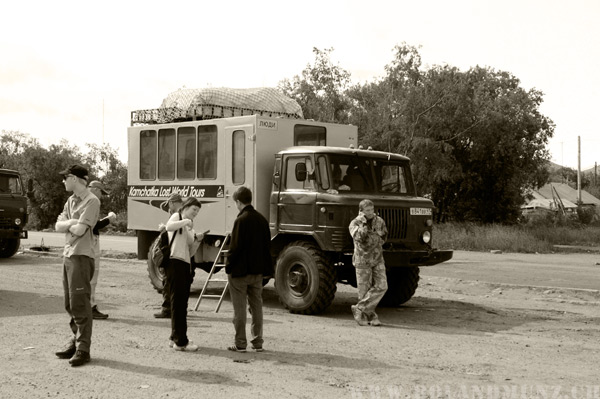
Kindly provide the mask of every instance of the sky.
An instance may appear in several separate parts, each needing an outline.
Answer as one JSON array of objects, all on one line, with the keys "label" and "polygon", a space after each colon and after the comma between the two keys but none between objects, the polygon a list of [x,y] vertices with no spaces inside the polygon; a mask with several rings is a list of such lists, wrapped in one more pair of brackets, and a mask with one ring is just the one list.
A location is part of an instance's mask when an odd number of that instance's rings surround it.
[{"label": "sky", "polygon": [[275,87],[281,80],[294,78],[314,59],[312,48],[334,48],[330,60],[351,73],[352,83],[363,83],[384,76],[384,66],[393,60],[393,47],[404,43],[419,47],[424,66],[451,64],[465,71],[477,65],[509,72],[521,80],[521,87],[527,90],[534,88],[544,93],[544,101],[539,110],[556,124],[555,134],[548,146],[552,161],[573,168],[578,166],[578,136],[581,140],[581,168],[585,170],[600,161],[600,134],[596,117],[599,110],[600,64],[600,0],[508,0],[502,1],[470,0],[397,0],[343,1],[329,0],[293,2],[263,0],[195,1],[172,0],[168,1],[33,1],[0,2],[0,130],[26,132],[46,146],[64,139],[84,149],[86,143],[107,143],[117,150],[122,161],[127,161],[127,132],[131,111],[158,107],[168,94],[181,88],[227,87],[232,88]]}]

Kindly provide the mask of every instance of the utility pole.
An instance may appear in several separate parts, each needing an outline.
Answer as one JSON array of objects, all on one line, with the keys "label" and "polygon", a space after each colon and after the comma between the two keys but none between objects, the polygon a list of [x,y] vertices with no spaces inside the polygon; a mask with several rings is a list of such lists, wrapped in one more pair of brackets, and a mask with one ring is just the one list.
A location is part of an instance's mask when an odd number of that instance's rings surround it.
[{"label": "utility pole", "polygon": [[582,203],[581,196],[581,143],[580,136],[578,136],[578,161],[577,178],[578,198],[578,204],[580,207]]},{"label": "utility pole", "polygon": [[102,105],[102,144],[104,144],[104,111],[105,111],[104,106],[104,100],[103,98]]}]

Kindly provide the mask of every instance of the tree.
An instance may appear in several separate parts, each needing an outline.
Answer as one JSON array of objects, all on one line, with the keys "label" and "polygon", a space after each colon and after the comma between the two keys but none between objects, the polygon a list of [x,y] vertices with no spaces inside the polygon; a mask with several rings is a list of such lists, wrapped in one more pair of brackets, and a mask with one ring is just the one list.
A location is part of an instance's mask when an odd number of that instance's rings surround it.
[{"label": "tree", "polygon": [[102,199],[101,211],[106,214],[110,211],[117,213],[126,211],[127,207],[127,167],[118,158],[117,151],[108,144],[99,145],[87,143],[88,151],[84,158],[85,163],[91,165],[91,173],[93,173],[94,178],[102,181],[106,189],[110,194]]},{"label": "tree", "polygon": [[395,48],[395,58],[386,68],[387,75],[378,81],[355,86],[348,92],[353,104],[350,121],[359,126],[360,141],[375,148],[405,154],[412,158],[415,179],[421,192],[430,196],[438,208],[437,217],[440,222],[448,217],[458,220],[480,221],[486,223],[516,221],[523,201],[523,189],[541,186],[547,179],[545,164],[548,159],[546,145],[554,130],[554,125],[550,119],[540,114],[539,109],[544,94],[534,89],[526,91],[519,86],[520,81],[509,73],[488,68],[474,67],[465,73],[452,66],[435,66],[423,71],[417,48],[404,44]]},{"label": "tree", "polygon": [[345,92],[350,83],[350,73],[331,62],[330,57],[333,48],[322,50],[314,48],[315,60],[312,65],[308,64],[302,72],[302,76],[295,75],[292,80],[286,79],[279,83],[279,88],[283,93],[297,101],[303,110],[304,118],[328,122],[347,123],[350,105]]},{"label": "tree", "polygon": [[33,184],[33,193],[29,196],[30,216],[29,225],[34,228],[41,229],[54,226],[57,217],[62,211],[64,204],[70,194],[66,192],[58,172],[75,163],[85,166],[90,173],[90,179],[94,179],[101,175],[106,187],[112,194],[103,201],[102,210],[108,209],[118,213],[126,212],[126,181],[127,177],[126,168],[118,159],[115,151],[108,145],[100,146],[88,144],[89,152],[85,156],[77,146],[73,146],[64,140],[57,144],[50,145],[47,149],[41,146],[37,140],[24,133],[12,131],[3,131],[0,137],[0,167],[15,169],[20,172],[24,181],[32,180]]}]

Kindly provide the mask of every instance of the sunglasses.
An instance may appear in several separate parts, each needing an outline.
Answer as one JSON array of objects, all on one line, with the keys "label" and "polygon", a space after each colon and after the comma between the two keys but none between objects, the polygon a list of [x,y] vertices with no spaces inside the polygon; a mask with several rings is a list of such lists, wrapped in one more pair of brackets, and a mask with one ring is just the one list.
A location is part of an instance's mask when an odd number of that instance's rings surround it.
[{"label": "sunglasses", "polygon": [[71,177],[75,177],[74,175],[71,174],[67,175],[63,176],[62,182],[63,181],[64,183],[67,179],[67,178]]}]

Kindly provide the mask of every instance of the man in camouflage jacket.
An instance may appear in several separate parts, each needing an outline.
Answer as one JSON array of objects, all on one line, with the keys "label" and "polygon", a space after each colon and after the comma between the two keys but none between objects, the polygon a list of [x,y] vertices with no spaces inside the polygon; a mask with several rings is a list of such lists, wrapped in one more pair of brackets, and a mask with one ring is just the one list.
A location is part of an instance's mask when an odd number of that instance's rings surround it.
[{"label": "man in camouflage jacket", "polygon": [[355,319],[359,325],[366,325],[368,321],[373,327],[381,324],[374,310],[387,290],[386,272],[382,247],[386,240],[388,231],[382,218],[376,215],[372,201],[364,199],[359,205],[359,215],[350,223],[349,230],[354,242],[353,263],[356,269],[358,293],[358,303],[351,307]]}]

